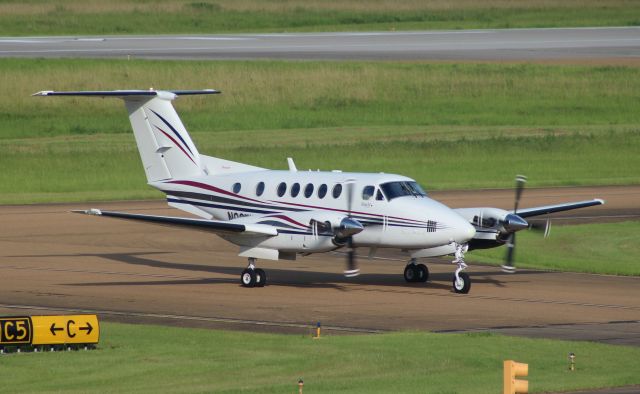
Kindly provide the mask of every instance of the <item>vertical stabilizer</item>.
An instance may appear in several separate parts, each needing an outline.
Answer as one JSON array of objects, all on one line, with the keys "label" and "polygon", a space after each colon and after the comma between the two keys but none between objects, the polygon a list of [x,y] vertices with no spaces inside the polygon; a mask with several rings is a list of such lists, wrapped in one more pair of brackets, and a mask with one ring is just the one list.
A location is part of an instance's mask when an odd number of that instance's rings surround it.
[{"label": "vertical stabilizer", "polygon": [[170,94],[165,97],[161,95],[152,98],[142,97],[124,97],[125,103],[145,172],[149,183],[167,179],[201,175],[202,169],[198,151],[177,114],[171,103],[176,95]]},{"label": "vertical stabilizer", "polygon": [[173,106],[171,102],[179,95],[208,94],[220,93],[214,90],[178,91],[163,91],[123,90],[119,91],[52,92],[46,91],[36,93],[37,96],[74,96],[117,97],[124,100],[148,182],[155,182],[163,180],[196,176],[205,172],[206,166],[201,161],[200,155]]}]

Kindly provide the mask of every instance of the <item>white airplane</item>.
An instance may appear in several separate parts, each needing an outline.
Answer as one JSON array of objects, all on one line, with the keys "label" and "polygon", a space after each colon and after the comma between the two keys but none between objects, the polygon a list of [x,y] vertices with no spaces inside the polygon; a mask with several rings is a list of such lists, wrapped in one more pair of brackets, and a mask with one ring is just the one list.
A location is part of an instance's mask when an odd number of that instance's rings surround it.
[{"label": "white airplane", "polygon": [[465,271],[464,253],[470,248],[510,245],[506,269],[513,271],[512,258],[516,232],[531,226],[523,218],[555,212],[602,204],[602,199],[534,208],[517,211],[517,203],[522,191],[523,179],[519,180],[516,195],[516,207],[512,212],[496,208],[468,208],[454,210],[430,198],[415,180],[401,175],[378,173],[350,173],[339,171],[298,171],[292,159],[288,159],[288,171],[267,169],[200,154],[171,103],[177,96],[221,93],[215,89],[174,91],[132,90],[59,92],[51,91],[38,92],[33,96],[69,96],[114,97],[124,100],[149,185],[165,193],[169,205],[200,218],[157,216],[98,210],[76,211],[81,213],[191,228],[212,232],[240,247],[239,255],[248,258],[248,265],[241,275],[241,282],[244,287],[264,286],[267,279],[264,270],[256,267],[256,259],[295,260],[298,255],[329,252],[343,247],[348,251],[346,277],[359,275],[354,252],[355,247],[370,248],[370,256],[374,256],[378,248],[394,248],[407,251],[411,259],[403,271],[407,282],[426,282],[430,273],[425,265],[417,263],[419,258],[455,254],[457,267],[453,276],[453,291],[467,294],[472,283]]}]

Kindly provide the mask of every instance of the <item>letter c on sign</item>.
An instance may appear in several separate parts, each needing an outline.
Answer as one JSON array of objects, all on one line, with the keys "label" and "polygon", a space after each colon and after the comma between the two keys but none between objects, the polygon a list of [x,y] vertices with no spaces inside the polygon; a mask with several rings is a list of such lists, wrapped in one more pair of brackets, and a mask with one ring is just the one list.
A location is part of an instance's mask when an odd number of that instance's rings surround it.
[{"label": "letter c on sign", "polygon": [[76,334],[71,332],[71,325],[76,323],[75,322],[74,320],[68,320],[67,325],[67,330],[68,336],[72,338],[76,336]]},{"label": "letter c on sign", "polygon": [[9,341],[13,340],[15,337],[15,335],[11,334],[10,335],[9,328],[10,326],[13,327],[15,322],[9,321],[5,323],[4,328],[5,339]]}]

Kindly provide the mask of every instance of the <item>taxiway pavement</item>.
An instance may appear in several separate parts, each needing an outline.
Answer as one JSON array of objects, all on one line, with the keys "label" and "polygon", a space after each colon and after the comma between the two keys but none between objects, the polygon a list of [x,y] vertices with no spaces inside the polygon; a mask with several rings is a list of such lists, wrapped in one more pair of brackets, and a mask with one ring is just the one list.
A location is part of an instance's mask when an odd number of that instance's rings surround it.
[{"label": "taxiway pavement", "polygon": [[[452,265],[443,259],[430,262],[431,278],[427,284],[407,284],[401,275],[405,262],[392,260],[361,260],[362,275],[351,280],[342,277],[343,256],[336,254],[313,255],[293,261],[259,261],[259,266],[267,271],[268,287],[248,289],[239,285],[239,274],[247,262],[236,255],[237,248],[212,234],[69,213],[71,209],[99,208],[156,214],[178,214],[162,201],[5,206],[0,207],[0,274],[3,278],[0,290],[0,313],[7,315],[73,311],[97,312],[103,319],[120,321],[287,332],[308,332],[318,320],[330,332],[378,332],[390,330],[416,329],[448,332],[453,331],[490,330],[516,335],[593,340],[611,343],[640,345],[640,278],[522,270],[514,275],[503,274],[497,267],[471,265],[469,272],[473,279],[471,294],[459,295],[451,292]],[[638,214],[640,187],[528,189],[521,206],[528,206],[595,197],[609,199],[609,205],[577,211],[576,215],[598,217],[589,220],[611,220],[611,212]],[[474,192],[441,192],[432,194],[450,205],[498,205],[507,208],[512,204],[513,190],[489,190]]]}]

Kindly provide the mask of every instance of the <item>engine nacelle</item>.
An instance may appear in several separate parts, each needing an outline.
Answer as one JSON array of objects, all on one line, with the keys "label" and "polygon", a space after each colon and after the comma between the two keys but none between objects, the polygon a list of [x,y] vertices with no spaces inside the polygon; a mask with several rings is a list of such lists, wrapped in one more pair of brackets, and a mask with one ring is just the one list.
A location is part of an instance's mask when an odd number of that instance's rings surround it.
[{"label": "engine nacelle", "polygon": [[513,232],[528,228],[528,222],[519,216],[503,209],[488,207],[480,207],[478,208],[466,208],[456,209],[456,211],[473,225],[478,228],[492,229],[500,233],[513,233]]}]

